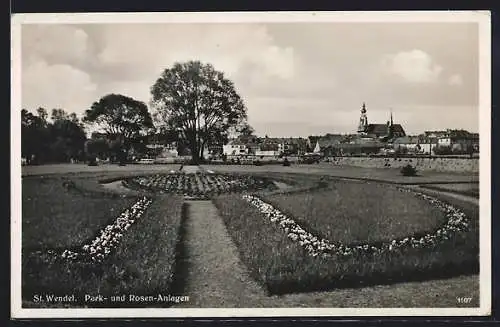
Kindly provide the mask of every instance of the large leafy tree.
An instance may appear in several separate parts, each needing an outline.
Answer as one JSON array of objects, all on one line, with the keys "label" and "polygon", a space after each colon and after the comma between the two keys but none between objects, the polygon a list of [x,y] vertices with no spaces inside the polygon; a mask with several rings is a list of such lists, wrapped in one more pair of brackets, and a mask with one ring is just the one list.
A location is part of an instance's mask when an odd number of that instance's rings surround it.
[{"label": "large leafy tree", "polygon": [[103,130],[112,139],[119,139],[123,150],[127,153],[135,140],[146,133],[149,129],[153,128],[153,121],[146,104],[130,97],[119,94],[108,94],[98,101],[93,103],[90,109],[86,110],[84,118],[84,122],[93,125],[99,129]]},{"label": "large leafy tree", "polygon": [[155,110],[155,117],[166,129],[178,131],[182,140],[189,148],[194,162],[198,163],[203,157],[204,150],[209,144],[223,142],[227,137],[230,129],[247,120],[246,108],[241,98],[236,91],[233,82],[226,78],[222,72],[215,70],[211,64],[203,64],[197,60],[183,63],[175,63],[172,68],[165,69],[161,75],[151,88],[152,104]]}]

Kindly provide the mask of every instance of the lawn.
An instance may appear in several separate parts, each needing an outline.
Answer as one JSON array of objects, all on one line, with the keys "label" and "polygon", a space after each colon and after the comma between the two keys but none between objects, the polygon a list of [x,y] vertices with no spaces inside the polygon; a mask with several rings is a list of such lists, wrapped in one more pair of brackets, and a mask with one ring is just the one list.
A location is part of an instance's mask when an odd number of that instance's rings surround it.
[{"label": "lawn", "polygon": [[400,238],[410,235],[431,230],[444,222],[444,216],[441,211],[427,204],[425,200],[408,194],[403,194],[393,187],[376,183],[334,181],[327,190],[289,194],[276,194],[265,196],[264,200],[288,215],[294,217],[295,221],[313,234],[329,240],[346,244],[372,243]]},{"label": "lawn", "polygon": [[[100,190],[96,181],[73,179],[76,189],[67,190],[62,185],[63,178],[52,178],[35,181],[31,179],[23,180],[23,197],[30,207],[23,210],[23,224],[28,222],[28,228],[23,228],[22,284],[23,304],[29,307],[50,306],[49,303],[33,303],[34,296],[50,294],[60,295],[75,294],[76,300],[71,306],[106,307],[116,307],[133,306],[139,307],[170,306],[170,302],[110,302],[110,295],[133,294],[138,295],[173,294],[174,279],[183,212],[183,199],[173,196],[156,196],[141,216],[123,233],[117,246],[101,262],[91,262],[79,260],[47,260],[45,255],[37,256],[33,249],[50,250],[59,247],[81,249],[86,242],[100,234],[104,226],[117,218],[122,210],[128,207],[138,199],[134,196],[125,197]],[[85,302],[84,294],[101,294],[108,297],[105,302]]]},{"label": "lawn", "polygon": [[73,187],[75,183],[69,179],[61,177],[25,177],[22,181],[22,249],[64,248],[77,246],[90,238],[124,209],[135,203],[135,197],[123,197],[108,193],[83,194],[81,189]]},{"label": "lawn", "polygon": [[[261,211],[237,195],[225,195],[215,199],[215,203],[240,254],[241,260],[247,265],[252,276],[263,284],[271,294],[278,294],[364,286],[372,284],[389,284],[395,282],[444,278],[465,274],[477,273],[479,265],[478,218],[478,207],[452,198],[442,198],[448,203],[460,208],[470,219],[470,230],[455,234],[447,240],[425,247],[411,247],[376,253],[358,253],[346,256],[336,254],[330,257],[310,256],[298,242],[291,240],[279,225],[265,218]],[[342,182],[328,191],[315,191],[312,195],[296,194],[270,195],[269,199],[286,208],[293,218],[303,223],[303,227],[319,233],[333,243],[341,241],[349,244],[360,242],[372,244],[395,237],[407,236],[434,229],[443,222],[442,215],[426,204],[411,198],[405,193],[398,194],[386,189],[364,184]],[[316,205],[320,207],[312,210],[308,205]],[[340,199],[347,202],[346,206],[340,205]],[[348,190],[344,195],[342,189]],[[371,204],[373,210],[368,210]]]}]

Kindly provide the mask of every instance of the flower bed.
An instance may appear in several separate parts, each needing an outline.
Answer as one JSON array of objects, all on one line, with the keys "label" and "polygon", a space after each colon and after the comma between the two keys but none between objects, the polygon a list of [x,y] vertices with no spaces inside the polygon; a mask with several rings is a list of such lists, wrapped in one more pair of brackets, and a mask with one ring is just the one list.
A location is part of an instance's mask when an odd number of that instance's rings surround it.
[{"label": "flower bed", "polygon": [[[22,255],[22,283],[23,307],[45,307],[50,303],[32,302],[34,294],[52,294],[56,295],[75,294],[75,302],[67,303],[51,303],[53,307],[170,307],[172,302],[128,302],[128,295],[124,302],[112,302],[109,296],[128,294],[142,295],[161,294],[176,294],[174,279],[177,259],[182,231],[183,198],[174,196],[156,196],[152,202],[150,198],[142,198],[133,206],[120,214],[118,218],[100,231],[94,239],[75,249],[64,251],[47,251]],[[101,294],[107,299],[100,302],[85,302],[85,294]]]},{"label": "flower bed", "polygon": [[251,195],[244,195],[241,197],[259,209],[265,218],[280,226],[291,240],[297,242],[306,250],[309,255],[329,257],[333,255],[348,256],[358,256],[361,254],[372,254],[376,255],[382,252],[389,251],[394,251],[403,247],[410,247],[414,248],[434,246],[453,237],[453,233],[463,232],[467,231],[469,227],[468,217],[462,211],[437,199],[425,194],[400,188],[399,191],[404,192],[409,192],[426,200],[432,205],[441,210],[446,215],[446,223],[441,227],[434,231],[419,237],[409,236],[399,239],[395,239],[389,242],[378,244],[361,244],[354,246],[347,245],[333,241],[318,237],[307,231],[303,228],[293,219],[287,216],[274,207],[255,196]]},{"label": "flower bed", "polygon": [[[270,294],[276,294],[311,291],[320,291],[346,287],[350,288],[369,285],[452,277],[463,274],[477,273],[479,268],[479,237],[478,206],[453,198],[444,196],[437,198],[423,194],[414,195],[420,197],[436,210],[442,211],[445,219],[442,223],[426,233],[410,235],[378,242],[360,242],[355,244],[324,237],[308,229],[308,224],[303,224],[295,217],[287,214],[254,195],[223,195],[216,197],[214,201],[223,219],[229,233],[239,250],[241,260],[248,266],[250,274],[264,285]],[[363,225],[366,229],[370,230],[370,225]],[[381,193],[373,196],[385,196]],[[413,215],[416,220],[419,215]]]},{"label": "flower bed", "polygon": [[[92,239],[99,231],[127,208],[131,207],[137,201],[137,196],[122,196],[103,189],[95,179],[93,188],[83,188],[82,178],[78,176],[63,176],[41,177],[37,176],[23,177],[22,184],[22,249],[30,252],[35,250],[52,249],[71,249],[78,248],[88,240]],[[69,180],[75,183],[77,189],[65,187]]]},{"label": "flower bed", "polygon": [[137,219],[139,219],[152,202],[149,198],[143,197],[130,207],[123,211],[113,223],[108,225],[100,231],[98,235],[91,241],[84,245],[80,249],[48,250],[38,250],[27,255],[31,256],[38,256],[47,263],[52,263],[59,260],[87,262],[102,262],[117,246],[125,233]]},{"label": "flower bed", "polygon": [[255,191],[265,189],[275,189],[276,187],[270,179],[246,175],[229,175],[210,173],[198,173],[192,174],[173,173],[169,174],[161,174],[139,177],[123,180],[124,185],[133,189],[145,189],[153,192],[178,194],[188,198],[201,199],[208,199],[217,194],[250,191]]},{"label": "flower bed", "polygon": [[318,237],[344,244],[359,245],[367,243],[372,244],[391,241],[395,239],[402,239],[409,235],[420,236],[439,227],[446,222],[446,217],[438,207],[430,205],[428,201],[421,197],[408,193],[401,192],[392,185],[369,182],[330,180],[329,187],[317,188],[307,192],[255,194],[262,200],[280,211],[285,215],[293,218],[301,227]]}]

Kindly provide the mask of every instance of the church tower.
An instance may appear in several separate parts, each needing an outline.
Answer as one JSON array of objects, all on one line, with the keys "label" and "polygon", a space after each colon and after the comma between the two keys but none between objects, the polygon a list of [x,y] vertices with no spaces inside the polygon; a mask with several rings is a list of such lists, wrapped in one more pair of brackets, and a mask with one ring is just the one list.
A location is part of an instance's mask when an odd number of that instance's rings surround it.
[{"label": "church tower", "polygon": [[366,129],[368,125],[368,122],[366,112],[366,106],[364,102],[363,103],[361,111],[360,119],[358,127],[358,132],[361,133],[366,132]]},{"label": "church tower", "polygon": [[387,122],[388,126],[388,136],[389,138],[393,138],[394,134],[393,123],[393,117],[392,110],[391,108],[390,115],[390,121]]}]

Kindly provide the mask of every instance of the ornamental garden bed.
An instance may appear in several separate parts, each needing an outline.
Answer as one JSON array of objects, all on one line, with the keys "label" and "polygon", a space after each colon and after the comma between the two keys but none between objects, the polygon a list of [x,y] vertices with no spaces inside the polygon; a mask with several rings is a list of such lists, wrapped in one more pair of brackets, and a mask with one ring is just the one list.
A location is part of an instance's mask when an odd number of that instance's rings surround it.
[{"label": "ornamental garden bed", "polygon": [[[43,302],[35,303],[35,295],[60,295],[75,294],[75,301],[64,305],[76,307],[171,306],[170,302],[145,303],[111,302],[110,296],[120,294],[168,294],[172,288],[183,214],[183,199],[176,196],[164,196],[146,197],[142,196],[96,197],[89,196],[87,188],[84,196],[78,191],[65,189],[61,182],[69,180],[60,178],[52,178],[44,181],[27,179],[23,180],[23,215],[22,284],[23,306],[30,307],[45,307],[58,304]],[[107,301],[97,302],[85,301],[85,294],[100,294],[107,297]]]},{"label": "ornamental garden bed", "polygon": [[231,236],[238,247],[242,261],[247,265],[254,278],[262,282],[270,294],[325,290],[344,287],[357,287],[366,285],[449,277],[462,274],[477,273],[479,264],[478,219],[478,207],[449,197],[438,199],[376,184],[337,182],[327,191],[263,196],[247,195],[224,195],[216,198],[215,202]]},{"label": "ornamental garden bed", "polygon": [[163,194],[175,194],[183,196],[190,199],[209,199],[215,195],[226,193],[248,192],[262,190],[274,190],[278,188],[270,178],[240,174],[193,173],[192,174],[178,173],[172,173],[168,174],[160,174],[130,178],[122,180],[125,186],[134,190],[145,190],[151,192]]},{"label": "ornamental garden bed", "polygon": [[93,237],[110,219],[135,202],[135,197],[119,196],[109,193],[84,194],[75,186],[80,181],[61,177],[25,177],[22,181],[22,248],[28,250],[38,250],[54,248],[70,248],[78,245]]},{"label": "ornamental garden bed", "polygon": [[384,241],[388,241],[435,229],[445,222],[445,215],[437,208],[430,205],[425,199],[409,194],[403,194],[395,187],[382,184],[340,181],[331,182],[329,189],[289,194],[275,194],[262,197],[264,201],[272,205],[289,217],[294,217],[296,222],[315,235],[326,239],[348,244],[374,243]]}]

